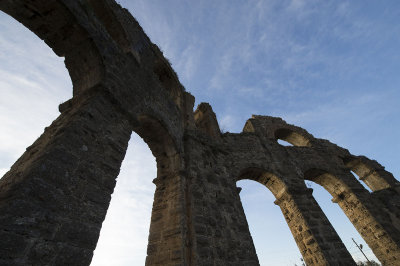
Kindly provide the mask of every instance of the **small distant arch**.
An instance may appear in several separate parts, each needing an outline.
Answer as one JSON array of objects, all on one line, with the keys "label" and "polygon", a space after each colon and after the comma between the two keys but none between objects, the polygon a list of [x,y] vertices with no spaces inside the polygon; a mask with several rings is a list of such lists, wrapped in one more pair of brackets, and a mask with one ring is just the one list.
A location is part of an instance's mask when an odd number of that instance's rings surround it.
[{"label": "small distant arch", "polygon": [[296,132],[293,130],[286,128],[280,128],[275,131],[274,136],[276,140],[282,140],[287,142],[293,145],[293,146],[302,147],[310,147],[311,145],[310,140],[301,134]]},{"label": "small distant arch", "polygon": [[294,145],[293,144],[283,140],[279,139],[277,139],[278,144],[283,145],[281,146],[293,147]]},{"label": "small distant arch", "polygon": [[[386,171],[374,160],[372,164],[366,157],[358,157],[348,156],[350,157],[343,158],[343,162],[346,167],[351,171],[355,173],[361,181],[365,183],[372,191],[377,191],[389,188],[395,185],[397,181],[392,174]],[[374,167],[373,163],[376,164]]]}]

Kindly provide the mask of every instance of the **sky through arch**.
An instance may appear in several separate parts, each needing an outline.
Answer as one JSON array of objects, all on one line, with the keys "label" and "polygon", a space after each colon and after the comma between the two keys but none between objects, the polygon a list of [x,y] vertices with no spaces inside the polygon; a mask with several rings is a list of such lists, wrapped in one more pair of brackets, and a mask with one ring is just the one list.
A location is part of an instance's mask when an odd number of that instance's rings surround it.
[{"label": "sky through arch", "polygon": [[152,181],[157,175],[156,161],[150,149],[140,136],[133,132],[130,139],[128,148],[117,179],[117,182],[105,220],[103,223],[98,244],[95,250],[91,266],[126,265],[144,265],[147,251],[147,242],[150,223],[152,205],[155,186]]}]

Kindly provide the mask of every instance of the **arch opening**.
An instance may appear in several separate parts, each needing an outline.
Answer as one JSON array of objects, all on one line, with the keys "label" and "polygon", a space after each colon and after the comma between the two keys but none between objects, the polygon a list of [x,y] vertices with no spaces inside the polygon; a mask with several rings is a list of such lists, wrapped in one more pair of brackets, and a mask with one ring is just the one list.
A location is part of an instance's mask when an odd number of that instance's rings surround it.
[{"label": "arch opening", "polygon": [[252,179],[246,179],[242,178],[237,182],[237,186],[242,188],[240,196],[246,217],[256,250],[260,265],[301,265],[302,256],[298,248],[291,232],[286,223],[285,218],[280,208],[273,203],[276,199],[273,193],[265,189],[265,185]]},{"label": "arch opening", "polygon": [[[289,145],[284,145],[286,144],[281,142],[284,141],[292,145],[292,146],[303,147],[307,147],[311,146],[310,140],[305,137],[302,135],[292,130],[286,128],[282,128],[275,131],[275,138],[278,142],[280,144],[286,146],[291,146]],[[277,140],[281,140],[280,142]]]},{"label": "arch opening", "polygon": [[160,197],[158,180],[174,176],[180,167],[180,159],[174,142],[167,130],[157,119],[147,115],[138,115],[139,126],[134,127],[126,156],[122,164],[120,175],[118,176],[116,188],[101,231],[98,246],[95,251],[92,266],[113,265],[144,265],[147,257],[147,245],[152,227],[152,217],[154,213],[155,204],[166,204],[167,198]]},{"label": "arch opening", "polygon": [[[286,221],[280,224],[282,230],[286,230],[287,237],[286,241],[288,241],[293,244],[293,242],[297,245],[291,245],[294,249],[289,252],[294,256],[290,258],[291,262],[299,263],[303,258],[300,252],[300,247],[296,240],[296,231],[294,227],[299,226],[292,224],[290,217],[293,215],[291,207],[295,207],[296,204],[290,207],[288,206],[294,203],[289,199],[287,207],[286,204],[282,204],[282,198],[292,197],[290,193],[287,186],[281,178],[276,175],[259,168],[246,168],[239,176],[236,182],[240,182],[246,180],[249,182],[249,180],[260,184],[267,188],[272,193],[274,200],[274,204],[279,206],[279,209],[275,208],[274,212],[279,212],[283,215],[277,215],[282,218]],[[268,260],[263,262],[267,265],[272,263]],[[265,208],[265,204],[263,204],[263,208]],[[256,216],[260,217],[260,213]],[[265,244],[265,240],[261,242]],[[284,225],[286,229],[283,228]],[[289,233],[287,229],[289,229]]]},{"label": "arch opening", "polygon": [[2,53],[0,53],[0,84],[2,97],[0,99],[0,120],[2,127],[0,138],[1,145],[0,150],[0,179],[8,171],[10,167],[36,139],[43,133],[43,129],[51,124],[53,120],[59,116],[58,105],[72,97],[72,85],[71,80],[62,58],[57,56],[51,48],[47,45],[36,35],[27,28],[6,13],[0,12],[0,23],[2,27],[0,34],[0,40]]},{"label": "arch opening", "polygon": [[55,54],[61,57],[65,57],[65,65],[68,71],[73,84],[73,94],[77,95],[90,88],[94,87],[100,82],[104,72],[103,60],[93,38],[84,27],[81,22],[77,20],[65,6],[57,1],[52,1],[44,5],[39,1],[35,1],[25,4],[24,1],[2,1],[0,4],[0,9],[14,18],[30,30],[41,39],[53,50]]},{"label": "arch opening", "polygon": [[269,189],[273,194],[276,198],[279,198],[282,194],[286,192],[287,188],[284,182],[277,176],[262,169],[258,168],[247,168],[246,170],[242,171],[237,180],[238,181],[246,179],[255,181],[263,185]]},{"label": "arch opening", "polygon": [[147,242],[150,225],[150,221],[155,185],[151,182],[156,176],[156,164],[155,159],[149,147],[140,136],[133,132],[130,139],[126,155],[122,164],[120,173],[118,176],[116,185],[109,208],[101,229],[99,241],[95,250],[91,266],[122,265],[144,265],[147,253]]},{"label": "arch opening", "polygon": [[283,140],[279,139],[277,139],[278,144],[279,144],[283,146],[293,147],[294,145],[293,144]]},{"label": "arch opening", "polygon": [[316,183],[326,189],[334,198],[337,197],[341,199],[344,199],[350,192],[348,187],[342,182],[339,179],[323,170],[314,168],[305,172],[304,177],[304,179]]}]

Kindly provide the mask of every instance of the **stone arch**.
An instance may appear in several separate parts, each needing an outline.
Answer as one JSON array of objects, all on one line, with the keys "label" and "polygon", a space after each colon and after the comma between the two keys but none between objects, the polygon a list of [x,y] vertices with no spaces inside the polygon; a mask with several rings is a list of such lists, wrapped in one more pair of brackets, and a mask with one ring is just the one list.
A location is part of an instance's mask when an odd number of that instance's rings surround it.
[{"label": "stone arch", "polygon": [[275,131],[274,135],[276,140],[280,139],[285,141],[293,145],[294,146],[303,147],[307,147],[311,146],[311,144],[310,140],[301,134],[291,129],[287,128],[280,128]]},{"label": "stone arch", "polygon": [[181,159],[177,146],[168,129],[164,124],[161,119],[155,117],[158,115],[150,110],[146,110],[153,115],[143,113],[136,116],[135,123],[131,119],[132,130],[140,136],[149,148],[156,160],[157,174],[153,181],[156,186],[150,223],[150,236],[148,240],[147,264],[150,261],[157,261],[160,255],[177,245],[177,240],[183,238],[178,235],[171,237],[168,232],[171,228],[181,226],[175,221],[176,215],[182,210],[179,210],[180,197],[171,197],[171,195],[177,196],[179,193],[179,185],[177,188],[176,183],[180,181],[179,171],[181,166]]},{"label": "stone arch", "polygon": [[237,181],[241,180],[246,179],[252,180],[262,184],[263,185],[269,189],[278,200],[283,194],[287,192],[288,189],[286,184],[283,181],[283,180],[276,175],[266,171],[261,168],[250,167],[242,171],[239,176],[237,180]]},{"label": "stone arch", "polygon": [[0,9],[14,18],[33,32],[49,46],[60,57],[65,56],[65,64],[69,72],[73,85],[73,94],[77,95],[99,83],[104,71],[103,60],[95,43],[87,31],[82,25],[88,26],[88,23],[81,23],[88,17],[84,14],[80,14],[81,10],[75,7],[78,3],[71,3],[67,5],[63,2],[54,0],[48,1],[18,1],[6,0],[0,2]]},{"label": "stone arch", "polygon": [[396,183],[398,183],[391,173],[385,171],[383,167],[378,163],[376,161],[372,161],[365,157],[361,156],[357,157],[353,156],[350,156],[343,159],[343,162],[347,168],[354,172],[359,178],[363,182],[373,191],[377,191],[389,188],[394,187]]},{"label": "stone arch", "polygon": [[[312,181],[324,187],[333,197],[332,201],[338,204],[365,241],[373,251],[376,257],[385,265],[391,265],[400,259],[400,250],[398,244],[398,239],[397,232],[385,226],[385,218],[375,211],[376,207],[372,202],[369,192],[359,183],[351,173],[337,173],[334,175],[322,169],[312,168],[304,172],[304,179]],[[390,233],[396,232],[394,236]]]},{"label": "stone arch", "polygon": [[326,171],[321,169],[313,168],[306,171],[305,171],[304,175],[304,179],[312,181],[322,186],[323,187],[334,197],[332,201],[334,201],[334,202],[338,199],[343,199],[347,196],[348,193],[352,193],[348,185],[341,180],[335,176],[330,174]]},{"label": "stone arch", "polygon": [[273,194],[277,200],[274,203],[280,207],[299,249],[307,265],[328,265],[339,261],[345,265],[355,265],[355,263],[326,217],[315,200],[312,195],[312,190],[306,188],[305,183],[290,182],[286,181],[277,175],[259,168],[251,167],[242,171],[236,181],[245,179],[249,179],[260,183],[267,187]]},{"label": "stone arch", "polygon": [[158,176],[161,177],[172,174],[176,173],[181,167],[181,162],[179,153],[176,144],[174,140],[160,121],[152,116],[142,114],[137,117],[140,125],[133,128],[134,131],[146,142],[153,154],[156,159],[157,165]]},{"label": "stone arch", "polygon": [[[113,110],[101,96],[93,95],[90,103],[84,98],[78,103],[79,107],[72,112],[61,114],[27,150],[0,181],[1,237],[4,241],[1,247],[1,264],[14,265],[39,264],[89,264],[96,242],[118,171],[118,164],[122,160],[130,130],[125,118]],[[88,33],[81,25],[80,16],[75,16],[71,10],[77,2],[68,7],[60,1],[6,1],[0,1],[0,9],[21,23],[47,44],[57,56],[63,57],[73,85],[74,97],[99,83],[103,70],[99,53]],[[90,158],[95,154],[103,154],[105,160],[95,162]],[[107,111],[99,112],[100,106]],[[20,217],[27,217],[21,223]]]},{"label": "stone arch", "polygon": [[[302,256],[290,229],[287,224],[284,216],[280,208],[274,202],[276,199],[272,192],[259,182],[248,179],[244,179],[236,182],[237,189],[239,192],[240,201],[243,208],[244,214],[256,252],[260,265],[276,265],[287,264],[290,257],[300,259]],[[278,258],[274,257],[270,257],[271,248],[283,254],[291,254],[287,258],[286,256]]]},{"label": "stone arch", "polygon": [[243,129],[243,132],[252,132],[271,140],[282,140],[288,142],[294,146],[301,147],[311,147],[315,141],[314,137],[305,130],[301,128],[287,123],[280,118],[267,116],[253,115],[246,123]]}]

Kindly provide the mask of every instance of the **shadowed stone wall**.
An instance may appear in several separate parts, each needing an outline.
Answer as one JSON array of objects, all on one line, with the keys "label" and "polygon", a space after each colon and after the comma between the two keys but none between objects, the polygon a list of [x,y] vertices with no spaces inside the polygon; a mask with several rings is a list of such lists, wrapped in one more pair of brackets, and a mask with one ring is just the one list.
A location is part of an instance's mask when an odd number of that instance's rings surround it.
[{"label": "shadowed stone wall", "polygon": [[[315,138],[303,129],[285,123],[282,119],[265,116],[254,116],[247,121],[241,134],[221,134],[216,117],[209,104],[203,103],[193,112],[194,97],[184,89],[170,65],[156,45],[152,43],[129,12],[111,0],[1,0],[0,9],[22,23],[48,44],[58,56],[63,56],[73,84],[73,98],[59,106],[60,115],[26,151],[0,181],[0,265],[89,265],[99,236],[131,132],[136,131],[149,146],[157,161],[157,175],[147,254],[146,265],[259,265],[257,257],[239,195],[238,180],[249,179],[259,182],[273,193],[307,265],[356,265],[306,185],[304,180],[311,180],[321,185],[330,193],[382,263],[386,265],[395,265],[400,259],[400,183],[378,163],[362,156],[356,156],[328,141]],[[373,192],[369,193],[349,171],[354,171]],[[294,145],[288,147],[278,144],[278,138]]]}]

